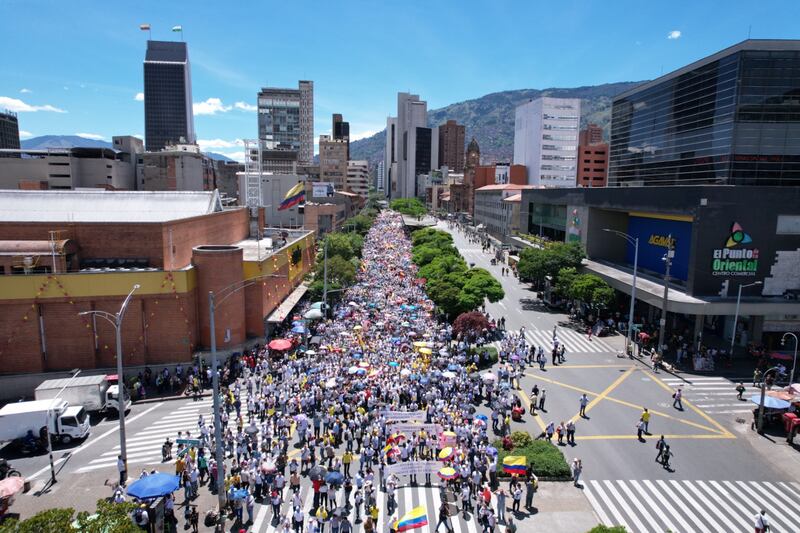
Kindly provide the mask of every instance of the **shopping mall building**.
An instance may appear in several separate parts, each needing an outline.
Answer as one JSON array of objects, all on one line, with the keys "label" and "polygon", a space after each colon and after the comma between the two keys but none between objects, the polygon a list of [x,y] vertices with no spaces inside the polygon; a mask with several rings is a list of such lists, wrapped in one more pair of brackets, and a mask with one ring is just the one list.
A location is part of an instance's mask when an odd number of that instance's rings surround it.
[{"label": "shopping mall building", "polygon": [[742,289],[737,325],[737,344],[744,345],[751,341],[760,342],[771,348],[779,348],[781,334],[788,331],[800,332],[800,187],[676,186],[557,189],[527,189],[522,191],[520,214],[520,233],[542,235],[554,240],[582,242],[586,251],[585,270],[600,276],[622,293],[631,295],[635,242],[638,238],[638,278],[636,286],[636,318],[643,317],[650,323],[658,322],[664,291],[665,255],[670,243],[675,251],[671,265],[668,301],[668,331],[693,333],[695,339],[703,331],[728,339],[732,333],[740,285]]},{"label": "shopping mall building", "polygon": [[133,286],[138,284],[121,326],[125,367],[191,362],[193,354],[210,346],[208,293],[229,287],[230,296],[220,295],[216,316],[216,341],[220,351],[239,350],[249,339],[263,338],[270,325],[284,321],[305,290],[303,279],[314,263],[314,232],[265,227],[263,210],[250,211],[245,207],[224,208],[217,192],[145,192],[89,190],[37,191],[4,190],[0,192],[0,357],[3,374],[35,373],[78,368],[86,370],[115,367],[115,330],[108,322],[80,312],[98,310],[115,313]]}]

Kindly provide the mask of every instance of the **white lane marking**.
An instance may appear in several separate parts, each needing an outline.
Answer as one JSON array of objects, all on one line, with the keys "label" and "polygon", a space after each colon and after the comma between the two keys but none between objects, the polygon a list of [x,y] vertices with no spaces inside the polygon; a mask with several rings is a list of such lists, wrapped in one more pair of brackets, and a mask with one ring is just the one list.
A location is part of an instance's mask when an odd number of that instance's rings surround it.
[{"label": "white lane marking", "polygon": [[625,512],[634,523],[635,528],[630,528],[634,531],[646,531],[646,529],[639,519],[638,515],[634,512],[628,504],[625,498],[623,498],[614,486],[612,481],[604,480],[604,482],[609,491]]},{"label": "white lane marking", "polygon": [[618,524],[623,525],[626,529],[630,529],[624,524],[624,521],[610,502],[600,486],[599,482],[587,481],[585,484],[587,489],[584,493],[589,501],[602,524],[607,526],[611,526],[615,525],[605,512],[599,502],[595,497],[593,491],[597,491],[599,495],[611,510],[612,514],[614,514]]}]

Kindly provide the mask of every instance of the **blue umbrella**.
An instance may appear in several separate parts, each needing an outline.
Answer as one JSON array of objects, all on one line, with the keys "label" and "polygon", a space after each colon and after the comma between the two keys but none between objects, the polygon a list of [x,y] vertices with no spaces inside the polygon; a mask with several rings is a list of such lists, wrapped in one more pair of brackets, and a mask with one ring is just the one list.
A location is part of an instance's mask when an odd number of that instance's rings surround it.
[{"label": "blue umbrella", "polygon": [[474,417],[477,419],[484,420],[482,421],[486,422],[488,421],[488,417],[485,415],[483,414],[479,414]]},{"label": "blue umbrella", "polygon": [[[498,450],[494,447],[491,446],[486,448],[486,453],[490,455],[495,456],[498,454]],[[481,416],[483,415],[478,415]]]},{"label": "blue umbrella", "polygon": [[157,473],[148,475],[132,483],[127,489],[127,495],[140,499],[145,499],[161,497],[171,493],[179,489],[180,485],[180,478],[176,475],[157,472]]},{"label": "blue umbrella", "polygon": [[420,384],[424,385],[428,384],[430,380],[429,379],[428,377],[424,377],[424,376],[420,378]]},{"label": "blue umbrella", "polygon": [[301,325],[299,325],[294,327],[293,327],[291,331],[293,333],[300,334],[304,334],[306,331],[305,327]]},{"label": "blue umbrella", "polygon": [[327,474],[324,481],[330,485],[337,485],[342,483],[344,478],[342,474],[336,471],[332,471]]},{"label": "blue umbrella", "polygon": [[246,489],[237,489],[232,492],[231,496],[233,500],[246,499],[249,494],[248,490]]},{"label": "blue umbrella", "polygon": [[455,371],[460,369],[461,368],[459,365],[455,364],[449,364],[447,368],[448,370]]},{"label": "blue umbrella", "polygon": [[[786,401],[770,396],[764,396],[764,405],[766,408],[781,409],[785,409],[789,407],[790,403]],[[749,401],[759,406],[761,402],[761,397],[758,393],[757,395],[753,395]]]},{"label": "blue umbrella", "polygon": [[396,361],[391,361],[387,364],[390,366],[395,367],[399,366],[399,363]]}]

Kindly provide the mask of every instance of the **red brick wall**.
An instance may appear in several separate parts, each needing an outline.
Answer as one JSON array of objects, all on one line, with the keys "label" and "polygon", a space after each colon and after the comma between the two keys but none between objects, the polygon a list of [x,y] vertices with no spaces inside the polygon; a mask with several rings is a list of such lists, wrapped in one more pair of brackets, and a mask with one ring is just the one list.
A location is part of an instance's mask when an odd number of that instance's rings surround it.
[{"label": "red brick wall", "polygon": [[172,229],[172,243],[175,248],[174,257],[175,268],[182,268],[191,263],[192,257],[192,249],[196,246],[207,244],[214,245],[224,245],[233,244],[249,237],[249,221],[247,209],[243,208],[210,215],[166,223],[163,228],[163,256],[165,260],[165,269],[169,269],[171,257],[169,249],[170,235]]},{"label": "red brick wall", "polygon": [[74,368],[95,368],[95,361],[93,339],[90,328],[86,328],[86,321],[77,313],[91,309],[89,302],[74,301],[74,304],[67,301],[51,302],[42,305],[42,311],[46,341],[46,350],[45,371],[68,370]]},{"label": "red brick wall", "polygon": [[[40,372],[44,370],[39,331],[39,320],[38,309],[32,309],[33,301],[20,301],[0,306],[0,362],[0,372],[8,373]],[[28,320],[23,320],[26,315]]]},{"label": "red brick wall", "polygon": [[193,352],[197,347],[198,324],[197,309],[198,304],[207,306],[207,300],[198,303],[196,289],[186,294],[180,294],[177,299],[174,295],[159,297],[149,297],[143,300],[144,304],[144,316],[145,320],[144,337],[147,343],[146,363],[151,365],[181,361],[190,361]]},{"label": "red brick wall", "polygon": [[509,179],[509,183],[517,185],[527,185],[527,168],[523,165],[518,164],[514,164],[510,166]]},{"label": "red brick wall", "polygon": [[[194,250],[192,261],[197,271],[197,292],[201,296],[197,304],[199,322],[200,344],[205,347],[210,346],[211,334],[207,299],[209,291],[217,291],[243,280],[242,261],[244,252],[240,247],[227,250]],[[223,301],[217,305],[215,315],[215,328],[217,347],[221,349],[227,346],[241,344],[245,339],[244,290],[229,294],[222,295]],[[231,333],[230,340],[226,342],[225,337],[228,328]]]},{"label": "red brick wall", "polygon": [[578,155],[577,176],[576,185],[580,187],[599,187],[606,186],[607,178],[608,156],[608,144],[602,143],[600,144],[584,145],[580,145],[578,149]]}]

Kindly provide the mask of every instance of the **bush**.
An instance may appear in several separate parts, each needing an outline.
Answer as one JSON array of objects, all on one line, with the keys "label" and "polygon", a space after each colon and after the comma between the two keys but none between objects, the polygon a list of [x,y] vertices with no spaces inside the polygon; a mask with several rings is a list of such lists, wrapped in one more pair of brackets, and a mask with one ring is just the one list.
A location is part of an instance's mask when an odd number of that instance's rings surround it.
[{"label": "bush", "polygon": [[[527,463],[537,477],[546,479],[571,480],[571,471],[560,449],[552,443],[542,440],[535,440],[526,432],[512,432],[513,449],[509,451],[504,450],[500,440],[494,442],[494,446],[498,449],[499,454],[497,467],[499,476],[509,476],[503,470],[502,464],[504,457],[510,455],[525,456]],[[516,441],[529,443],[522,446],[517,446]]]}]

